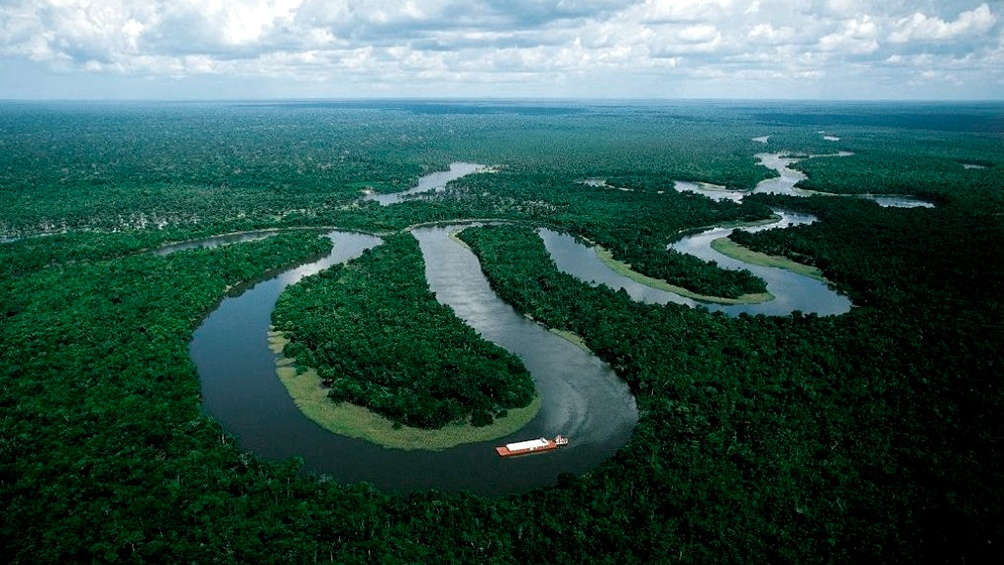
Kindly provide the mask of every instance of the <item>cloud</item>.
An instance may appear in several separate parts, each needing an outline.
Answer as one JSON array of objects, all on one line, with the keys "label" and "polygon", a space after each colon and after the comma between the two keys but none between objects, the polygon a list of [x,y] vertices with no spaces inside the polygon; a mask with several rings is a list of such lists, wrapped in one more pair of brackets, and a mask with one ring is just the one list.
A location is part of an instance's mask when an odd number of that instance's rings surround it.
[{"label": "cloud", "polygon": [[[463,96],[554,93],[555,85],[592,84],[590,92],[568,86],[569,94],[588,96],[676,93],[695,96],[752,91],[771,95],[815,95],[828,89],[861,92],[876,84],[902,85],[915,78],[952,76],[962,92],[999,93],[1004,76],[1004,42],[997,4],[968,0],[946,3],[929,0],[178,0],[3,0],[0,4],[0,69],[29,69],[64,77],[100,76],[133,89],[136,82],[125,78],[140,77],[152,84],[212,76],[243,90],[217,90],[219,96],[244,96],[247,83],[262,82],[263,92],[317,95],[361,95],[390,92]],[[0,84],[0,94],[26,91]],[[508,85],[505,93],[489,86],[494,83]]]},{"label": "cloud", "polygon": [[896,24],[895,29],[889,36],[889,40],[894,43],[905,43],[913,41],[950,41],[961,37],[986,34],[998,20],[990,10],[987,4],[982,4],[974,10],[963,12],[959,15],[958,19],[952,22],[947,22],[937,17],[931,17],[921,13],[915,13],[910,17],[899,20]]},{"label": "cloud", "polygon": [[844,22],[840,30],[824,36],[819,41],[818,46],[821,51],[836,51],[859,55],[873,53],[879,49],[877,38],[879,34],[879,26],[873,18],[867,14]]},{"label": "cloud", "polygon": [[747,39],[755,43],[774,45],[787,43],[793,40],[795,36],[795,32],[793,28],[785,26],[778,28],[774,28],[772,24],[768,22],[756,24],[747,34]]}]

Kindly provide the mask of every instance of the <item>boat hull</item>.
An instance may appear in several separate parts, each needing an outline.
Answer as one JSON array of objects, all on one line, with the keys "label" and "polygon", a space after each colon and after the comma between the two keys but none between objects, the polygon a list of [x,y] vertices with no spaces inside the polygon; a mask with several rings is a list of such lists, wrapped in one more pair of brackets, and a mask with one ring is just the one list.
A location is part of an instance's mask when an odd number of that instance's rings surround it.
[{"label": "boat hull", "polygon": [[499,456],[504,457],[508,457],[533,454],[551,451],[558,448],[558,444],[553,440],[548,440],[545,445],[537,446],[531,448],[511,450],[506,446],[499,446],[495,448]]}]

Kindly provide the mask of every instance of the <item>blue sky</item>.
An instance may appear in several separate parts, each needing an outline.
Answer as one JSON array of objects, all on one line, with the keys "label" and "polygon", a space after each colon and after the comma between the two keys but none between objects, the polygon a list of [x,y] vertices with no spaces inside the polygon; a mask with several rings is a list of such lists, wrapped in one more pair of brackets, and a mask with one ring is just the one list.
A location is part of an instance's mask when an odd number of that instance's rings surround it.
[{"label": "blue sky", "polygon": [[1004,99],[1004,0],[464,0],[3,0],[0,4],[0,99],[237,99],[260,98],[483,98],[617,98]]}]

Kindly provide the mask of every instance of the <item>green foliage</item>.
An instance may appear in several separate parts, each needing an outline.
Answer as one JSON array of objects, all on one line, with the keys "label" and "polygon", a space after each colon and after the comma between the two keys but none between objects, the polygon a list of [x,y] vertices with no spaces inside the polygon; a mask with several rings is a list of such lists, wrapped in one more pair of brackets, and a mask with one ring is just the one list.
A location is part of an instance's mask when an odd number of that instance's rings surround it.
[{"label": "green foliage", "polygon": [[912,209],[883,208],[872,202],[857,199],[825,197],[797,198],[772,195],[756,195],[756,199],[780,207],[812,213],[820,218],[820,222],[783,230],[768,230],[751,234],[737,229],[729,238],[747,247],[767,254],[788,256],[800,262],[819,267],[829,279],[850,293],[855,304],[900,307],[928,301],[939,303],[961,301],[977,303],[994,303],[1004,290],[1004,273],[990,270],[1004,264],[1004,236],[1001,232],[1000,213],[1004,208],[991,204],[980,210],[947,202],[934,209]]},{"label": "green foliage", "polygon": [[[1004,144],[999,135],[979,135],[942,132],[927,132],[923,135],[906,135],[902,132],[866,129],[841,142],[842,147],[850,147],[855,155],[833,159],[807,159],[792,165],[809,176],[798,187],[839,194],[859,194],[864,193],[917,195],[940,202],[956,198],[976,197],[995,200],[999,205],[1004,199]],[[965,168],[966,164],[984,168]]]},{"label": "green foliage", "polygon": [[384,243],[348,265],[338,266],[303,281],[283,294],[273,314],[274,325],[290,339],[284,353],[297,359],[297,365],[316,368],[320,377],[331,381],[329,396],[334,402],[347,402],[365,407],[398,423],[414,427],[439,428],[449,423],[468,422],[477,427],[488,425],[505,409],[526,407],[534,397],[533,381],[520,361],[502,348],[480,338],[475,331],[457,318],[449,307],[439,303],[425,281],[424,264],[418,243],[409,233],[387,237]]},{"label": "green foliage", "polygon": [[[1004,397],[991,375],[1003,358],[995,346],[1004,336],[998,299],[988,311],[984,296],[951,298],[949,307],[912,302],[887,309],[859,308],[837,319],[797,315],[787,318],[711,316],[675,305],[647,306],[603,287],[591,287],[555,269],[532,230],[499,226],[463,232],[462,238],[476,250],[494,289],[507,301],[546,325],[575,332],[630,383],[644,415],[632,441],[618,457],[617,469],[604,468],[605,497],[624,497],[612,505],[650,516],[665,514],[659,526],[645,520],[648,535],[672,540],[693,561],[789,561],[805,555],[829,555],[839,561],[859,561],[880,554],[897,561],[920,551],[931,557],[949,546],[974,552],[982,540],[1000,538],[1000,456],[991,448],[1004,429],[992,416]],[[863,285],[879,282],[861,269],[873,254],[860,231],[846,246],[866,249],[857,268]],[[948,234],[927,241],[929,250],[955,249]],[[1004,280],[998,262],[973,274]],[[931,300],[947,299],[934,288],[917,288]],[[721,530],[738,532],[727,544],[715,543]],[[941,515],[951,515],[957,527],[945,529]],[[885,247],[887,257],[901,249]]]},{"label": "green foliage", "polygon": [[[0,243],[0,549],[6,563],[52,563],[125,560],[173,562],[625,562],[1001,562],[1004,548],[1001,355],[1003,339],[1000,109],[925,107],[904,116],[896,107],[767,104],[594,107],[563,113],[422,113],[427,104],[345,104],[280,106],[160,105],[0,105],[0,230],[2,236],[71,230],[65,234]],[[816,263],[859,304],[843,317],[730,318],[680,307],[635,305],[622,294],[585,285],[554,270],[532,230],[496,227],[467,233],[498,293],[522,312],[581,336],[631,384],[642,417],[631,439],[613,458],[582,477],[562,476],[555,487],[497,499],[429,491],[404,496],[300,475],[296,462],[268,463],[244,452],[200,410],[198,378],[186,351],[194,327],[230,287],[323,250],[326,242],[302,231],[255,242],[157,257],[136,252],[166,242],[243,229],[330,224],[379,231],[432,220],[495,216],[557,227],[617,249],[618,258],[641,264],[680,232],[711,223],[762,217],[769,204],[818,214],[817,225],[736,237],[753,248]],[[674,195],[665,189],[674,178],[748,188],[769,172],[751,164],[756,151],[827,152],[852,149],[859,157],[802,161],[809,187],[835,192],[902,192],[935,196],[935,210],[894,210],[851,199],[759,196],[741,207]],[[405,187],[421,173],[461,159],[503,166],[502,173],[471,176],[438,199],[385,208],[353,202],[360,189]],[[577,180],[602,177],[634,192],[584,187]],[[817,130],[834,128],[841,142],[823,141]],[[415,267],[406,252],[391,259]],[[767,146],[748,140],[770,133]],[[82,233],[81,227],[125,233]]]},{"label": "green foliage", "polygon": [[451,190],[436,198],[436,202],[449,202],[473,210],[472,217],[499,217],[531,221],[580,235],[612,251],[614,258],[628,263],[638,272],[705,295],[731,298],[765,291],[765,283],[748,272],[723,270],[711,263],[666,248],[670,243],[696,227],[763,220],[772,216],[769,207],[757,204],[738,204],[729,201],[717,202],[695,194],[675,192],[670,181],[645,177],[622,177],[619,181],[629,188],[622,190],[590,186],[547,172],[519,172],[503,171],[495,174],[478,175],[458,180]]}]

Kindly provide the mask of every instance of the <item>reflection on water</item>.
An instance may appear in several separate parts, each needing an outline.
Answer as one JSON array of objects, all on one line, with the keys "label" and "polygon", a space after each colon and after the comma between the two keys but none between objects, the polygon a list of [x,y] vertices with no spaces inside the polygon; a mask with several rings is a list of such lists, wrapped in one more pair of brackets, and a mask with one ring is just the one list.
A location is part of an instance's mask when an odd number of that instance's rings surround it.
[{"label": "reflection on water", "polygon": [[805,196],[808,192],[795,188],[795,184],[808,178],[799,171],[789,168],[790,165],[803,159],[799,157],[786,157],[781,153],[762,153],[756,155],[762,165],[773,170],[778,173],[778,177],[764,180],[757,184],[753,191],[755,193],[763,193],[782,194],[794,196]]},{"label": "reflection on water", "polygon": [[458,316],[485,338],[520,357],[533,377],[543,402],[541,411],[531,425],[536,425],[539,433],[522,430],[516,436],[551,436],[561,433],[574,438],[573,444],[561,451],[573,452],[586,446],[620,445],[626,440],[637,419],[634,400],[625,384],[608,365],[521,315],[494,294],[474,254],[447,236],[459,228],[429,227],[414,230],[413,234],[419,240],[426,262],[426,278],[438,301],[451,307]]},{"label": "reflection on water", "polygon": [[674,187],[677,191],[684,192],[690,192],[703,195],[715,201],[728,200],[738,202],[742,200],[747,191],[733,190],[729,190],[724,187],[702,183],[696,183],[685,181],[674,181]]},{"label": "reflection on water", "polygon": [[876,195],[866,194],[859,197],[873,201],[883,207],[912,208],[922,207],[925,208],[934,208],[935,204],[910,196],[884,195]]},{"label": "reflection on water", "polygon": [[[636,301],[658,304],[673,303],[701,307],[735,316],[741,313],[776,315],[787,315],[795,310],[822,315],[837,315],[849,311],[851,304],[847,298],[837,293],[820,281],[781,269],[748,264],[721,254],[710,247],[713,240],[729,236],[734,229],[741,229],[752,232],[811,223],[817,219],[810,215],[774,210],[781,217],[778,222],[762,226],[738,228],[713,228],[684,238],[668,248],[714,262],[721,268],[734,270],[745,269],[767,282],[767,290],[776,298],[766,303],[743,305],[726,305],[702,302],[643,285],[613,271],[602,262],[593,249],[578,243],[574,238],[545,229],[537,230],[559,269],[584,281],[624,290]],[[786,156],[781,153],[756,154],[761,164],[777,172],[779,176],[759,182],[752,192],[802,196],[814,194],[794,186],[807,178],[803,173],[789,167],[803,157]],[[722,187],[707,184],[676,181],[676,190],[698,193],[717,201],[726,200],[740,202],[746,193],[726,190]],[[864,194],[856,197],[872,200],[884,207],[934,207],[931,203],[909,196]],[[847,157],[853,153],[842,151],[835,154],[813,157]],[[753,140],[766,142],[766,137]]]},{"label": "reflection on water", "polygon": [[[816,193],[798,188],[794,186],[799,182],[807,179],[806,175],[796,169],[791,169],[790,165],[803,159],[802,157],[783,157],[781,153],[768,154],[764,153],[756,155],[761,164],[777,172],[781,176],[762,181],[754,188],[753,193],[767,193],[782,194],[792,196],[808,196]],[[862,194],[846,196],[871,200],[883,207],[893,207],[906,208],[923,207],[934,208],[933,204],[912,196],[902,195],[884,195]],[[830,155],[816,155],[812,158],[833,157],[846,157],[854,154],[846,151],[840,151]],[[831,196],[844,196],[835,194]]]}]

